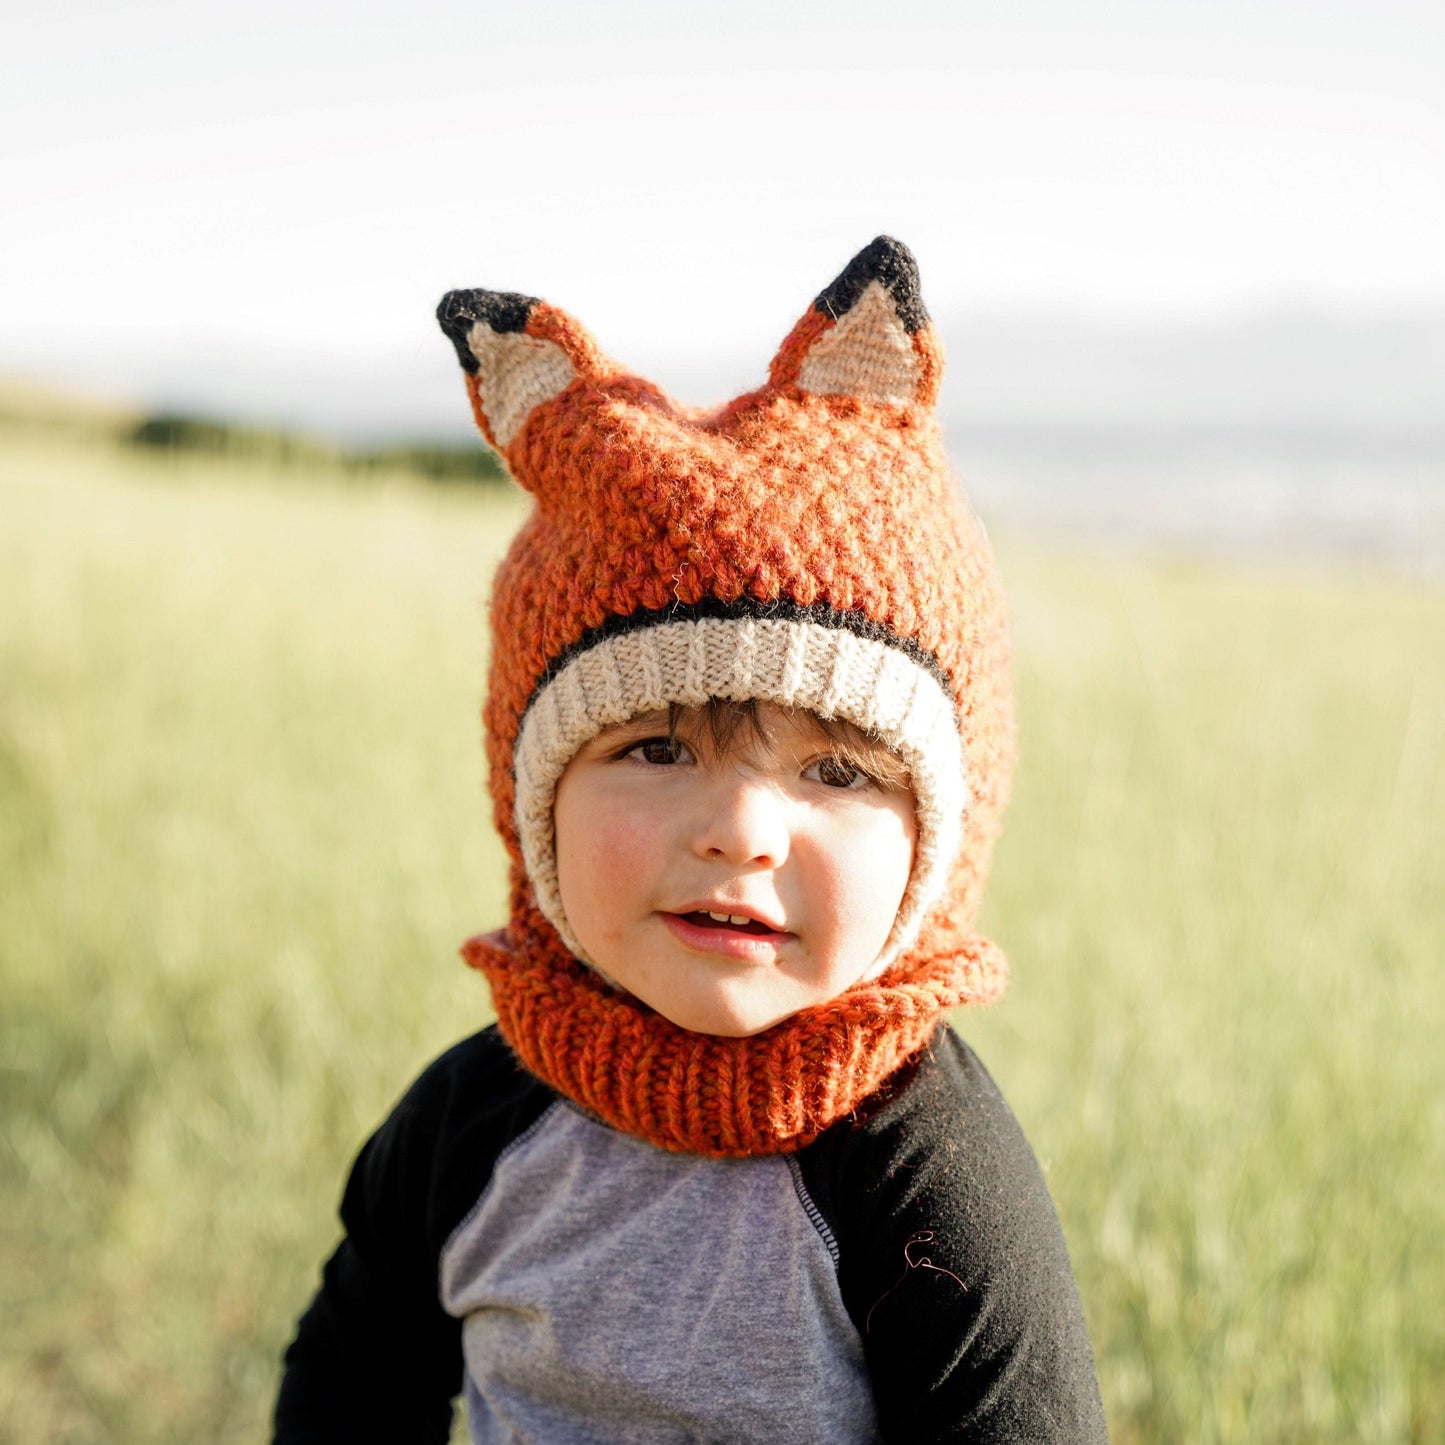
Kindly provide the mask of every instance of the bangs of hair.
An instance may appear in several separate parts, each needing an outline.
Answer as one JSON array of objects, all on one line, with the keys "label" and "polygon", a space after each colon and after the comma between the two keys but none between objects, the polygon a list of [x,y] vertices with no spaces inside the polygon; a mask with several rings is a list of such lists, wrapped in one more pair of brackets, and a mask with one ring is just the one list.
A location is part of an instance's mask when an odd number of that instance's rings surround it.
[{"label": "bangs of hair", "polygon": [[[750,744],[767,742],[767,727],[757,699],[736,700],[713,697],[701,706],[670,705],[668,711],[669,736],[675,739],[695,727],[705,732],[719,759],[747,750]],[[809,711],[780,709],[805,720],[825,739],[834,758],[863,772],[883,786],[910,789],[911,777],[902,759],[879,738],[842,719],[821,717]]]}]

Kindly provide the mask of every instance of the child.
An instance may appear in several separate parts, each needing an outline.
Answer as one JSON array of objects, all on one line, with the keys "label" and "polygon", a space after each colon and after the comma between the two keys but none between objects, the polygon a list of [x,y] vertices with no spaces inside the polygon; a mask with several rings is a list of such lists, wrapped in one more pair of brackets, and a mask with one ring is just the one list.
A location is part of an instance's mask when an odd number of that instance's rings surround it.
[{"label": "child", "polygon": [[973,925],[1012,770],[1012,723],[1003,601],[983,531],[957,499],[932,416],[942,361],[906,248],[879,237],[818,298],[781,347],[764,387],[700,418],[610,363],[575,322],[546,303],[510,293],[451,292],[438,313],[460,356],[478,425],[537,504],[495,578],[486,736],[497,825],[512,854],[510,923],[464,950],[489,981],[499,1024],[453,1048],[425,1072],[359,1155],[341,1206],[346,1233],[290,1346],[277,1411],[277,1440],[446,1440],[454,1396],[464,1392],[473,1441],[1097,1441],[1106,1438],[1094,1369],[1065,1247],[1037,1164],[989,1075],[945,1023],[946,1010],[998,996],[1006,964]]}]

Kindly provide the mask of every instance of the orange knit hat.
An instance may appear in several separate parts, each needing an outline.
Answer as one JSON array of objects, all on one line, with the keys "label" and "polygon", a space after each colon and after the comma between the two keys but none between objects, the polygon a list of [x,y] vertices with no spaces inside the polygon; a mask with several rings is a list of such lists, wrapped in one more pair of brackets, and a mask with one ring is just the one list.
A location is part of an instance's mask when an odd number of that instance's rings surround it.
[{"label": "orange knit hat", "polygon": [[[720,698],[765,700],[853,723],[887,743],[908,765],[919,818],[914,871],[885,950],[867,982],[752,1039],[701,1041],[649,1014],[650,1067],[662,1040],[694,1069],[712,1045],[721,1069],[761,1067],[768,1050],[870,1019],[877,1049],[851,1038],[849,1072],[872,1075],[865,1094],[927,1036],[943,1007],[992,997],[1003,987],[1003,957],[972,930],[1008,787],[1014,741],[1003,599],[985,536],[955,491],[934,419],[942,352],[919,295],[916,263],[903,245],[881,236],[857,256],[796,324],[772,363],[767,384],[708,415],[690,412],[609,361],[575,321],[539,299],[481,290],[449,292],[437,313],[462,362],[477,424],[536,504],[495,577],[486,732],[497,825],[513,859],[512,922],[502,935],[469,945],[470,959],[488,973],[504,1032],[531,1068],[605,1118],[672,1146],[731,1154],[798,1146],[863,1097],[846,1081],[839,1092],[802,1080],[790,1123],[753,1130],[737,1121],[685,1128],[638,1121],[656,1102],[601,1099],[612,1064],[577,1059],[645,1011],[592,975],[558,894],[552,816],[555,786],[571,757],[595,734],[640,712]],[[590,1020],[557,1036],[561,993]]]}]

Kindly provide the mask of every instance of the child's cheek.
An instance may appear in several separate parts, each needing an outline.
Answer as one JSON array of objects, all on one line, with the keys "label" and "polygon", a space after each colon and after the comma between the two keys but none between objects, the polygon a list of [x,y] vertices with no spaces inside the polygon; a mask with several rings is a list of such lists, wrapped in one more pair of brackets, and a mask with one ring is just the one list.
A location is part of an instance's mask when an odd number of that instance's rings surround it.
[{"label": "child's cheek", "polygon": [[601,946],[620,940],[629,928],[657,906],[655,898],[660,843],[656,830],[621,800],[601,795],[576,797],[562,793],[556,815],[559,886],[569,922],[584,945]]},{"label": "child's cheek", "polygon": [[579,844],[579,867],[591,881],[593,895],[601,901],[613,900],[619,905],[633,900],[653,878],[656,866],[657,839],[647,828],[625,813],[616,813],[599,821],[594,833]]},{"label": "child's cheek", "polygon": [[835,819],[824,845],[816,849],[813,873],[815,913],[819,908],[834,921],[839,937],[838,946],[850,953],[860,945],[864,951],[881,948],[891,930],[912,873],[916,835],[912,807],[871,807]]}]

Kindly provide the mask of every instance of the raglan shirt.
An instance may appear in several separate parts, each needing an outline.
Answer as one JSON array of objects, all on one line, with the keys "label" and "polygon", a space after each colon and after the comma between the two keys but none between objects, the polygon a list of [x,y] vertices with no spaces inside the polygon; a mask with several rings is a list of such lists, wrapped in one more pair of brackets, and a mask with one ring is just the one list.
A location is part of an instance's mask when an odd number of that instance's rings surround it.
[{"label": "raglan shirt", "polygon": [[862,1109],[792,1156],[720,1160],[666,1151],[600,1123],[523,1071],[494,1027],[458,1044],[428,1068],[357,1157],[341,1206],[345,1234],[290,1347],[276,1411],[276,1442],[446,1442],[456,1395],[464,1394],[473,1441],[489,1442],[1099,1442],[1107,1439],[1092,1357],[1065,1245],[1039,1168],[1005,1101],[973,1052],[949,1028]]}]

